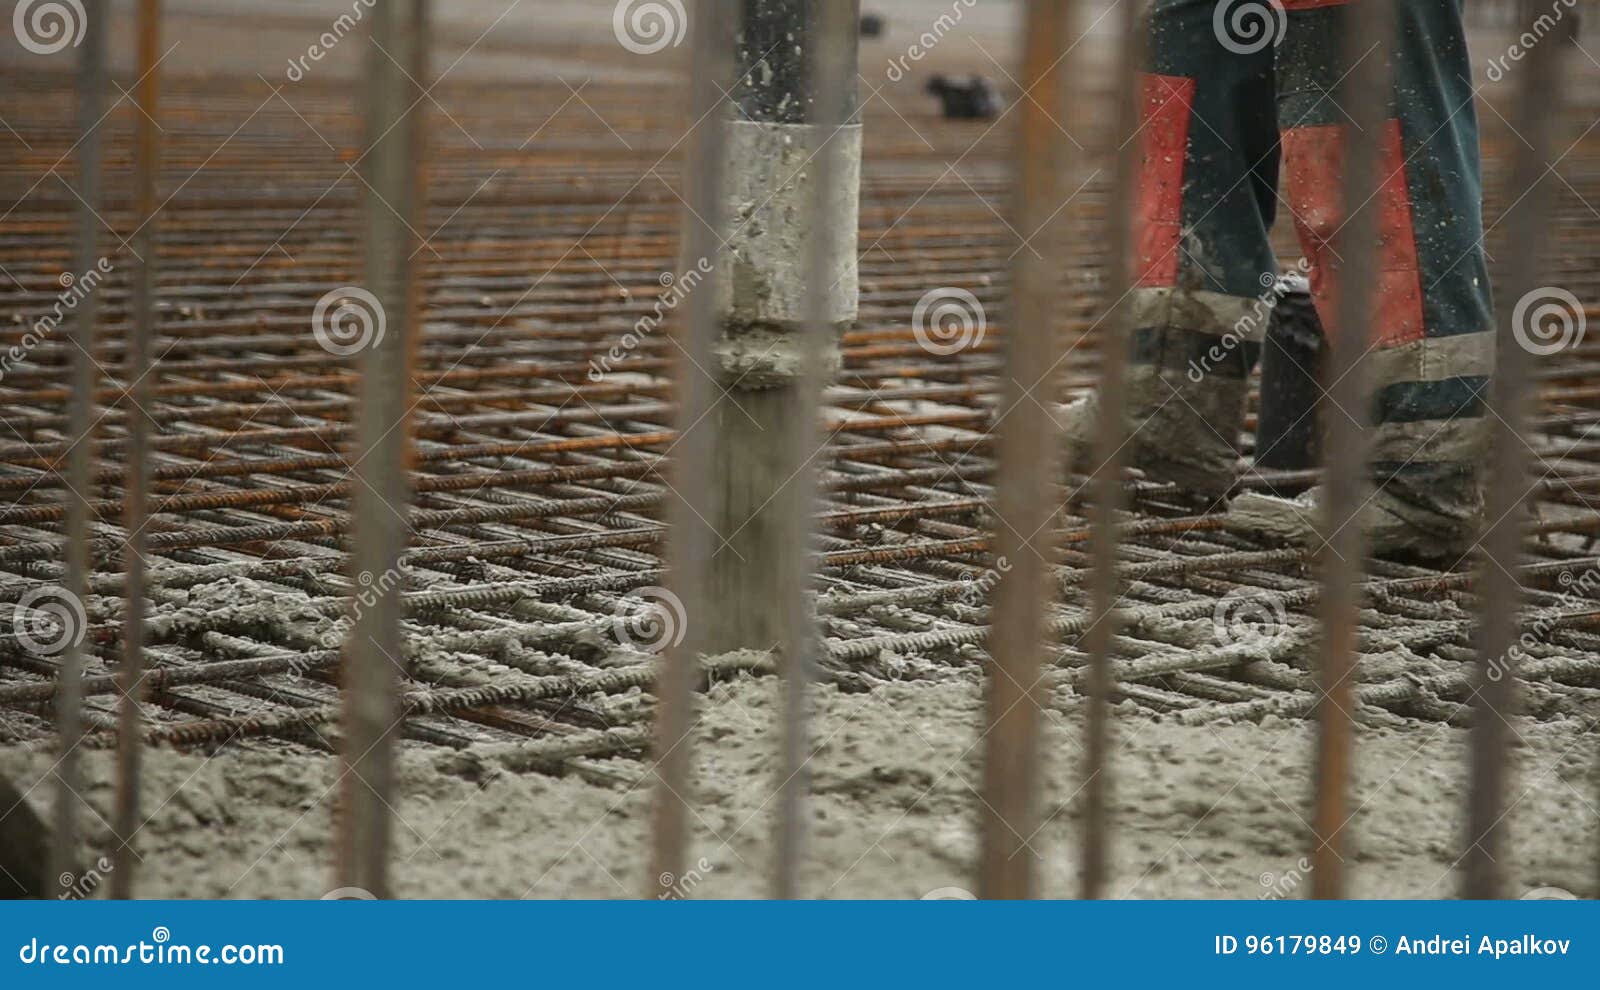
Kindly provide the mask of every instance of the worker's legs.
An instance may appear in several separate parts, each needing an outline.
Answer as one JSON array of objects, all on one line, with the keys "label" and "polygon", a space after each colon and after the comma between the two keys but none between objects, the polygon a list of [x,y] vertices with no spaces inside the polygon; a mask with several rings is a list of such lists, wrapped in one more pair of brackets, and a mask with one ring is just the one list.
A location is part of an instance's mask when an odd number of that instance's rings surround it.
[{"label": "worker's legs", "polygon": [[[1369,361],[1376,435],[1373,453],[1379,533],[1390,529],[1407,535],[1402,545],[1438,556],[1467,547],[1482,509],[1477,474],[1485,449],[1484,398],[1494,359],[1493,321],[1482,241],[1481,188],[1477,134],[1460,0],[1408,0],[1400,5],[1392,112],[1382,132],[1360,138],[1379,142],[1382,185],[1376,202],[1380,227],[1380,270]],[[1343,222],[1341,161],[1350,122],[1329,94],[1342,76],[1343,26],[1351,5],[1327,0],[1285,0],[1289,24],[1278,54],[1279,117],[1285,166],[1285,199],[1312,267],[1313,290],[1324,326],[1334,327],[1339,264],[1329,248]],[[1380,538],[1378,550],[1398,548]]]},{"label": "worker's legs", "polygon": [[[1284,196],[1312,267],[1313,287],[1324,323],[1333,326],[1338,266],[1330,247],[1342,223],[1342,152],[1348,121],[1330,95],[1340,80],[1346,3],[1336,0],[1284,0],[1287,22],[1277,49],[1258,38],[1229,38],[1218,0],[1159,0],[1152,15],[1150,72],[1145,76],[1132,359],[1127,386],[1132,425],[1132,464],[1206,496],[1221,494],[1231,484],[1245,388],[1267,322],[1262,301],[1275,266],[1265,233],[1273,222],[1280,128],[1285,170]],[[1460,0],[1408,0],[1400,5],[1391,118],[1378,135],[1384,180],[1378,200],[1381,266],[1369,364],[1374,393],[1376,550],[1413,549],[1440,557],[1468,545],[1482,509],[1477,475],[1486,443],[1483,401],[1494,360],[1493,325],[1482,239],[1480,167]],[[1068,416],[1080,466],[1093,416]]]},{"label": "worker's legs", "polygon": [[[1131,431],[1130,462],[1150,475],[1212,498],[1225,494],[1234,481],[1248,376],[1257,359],[1270,312],[1270,287],[1276,264],[1266,236],[1274,215],[1278,162],[1271,41],[1225,47],[1213,23],[1218,0],[1158,0],[1151,16],[1150,63],[1141,81],[1141,160],[1137,208],[1131,359],[1126,390]],[[1069,418],[1076,463],[1084,468],[1093,410]]]}]

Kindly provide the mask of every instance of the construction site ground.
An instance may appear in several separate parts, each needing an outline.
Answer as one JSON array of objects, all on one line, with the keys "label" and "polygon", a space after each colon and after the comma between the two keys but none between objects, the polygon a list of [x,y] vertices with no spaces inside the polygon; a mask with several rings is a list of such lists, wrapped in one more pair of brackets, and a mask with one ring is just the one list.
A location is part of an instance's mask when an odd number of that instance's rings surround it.
[{"label": "construction site ground", "polygon": [[[809,857],[803,876],[809,895],[839,898],[919,898],[951,887],[971,891],[976,853],[981,703],[974,679],[937,684],[898,684],[862,695],[819,690]],[[1282,720],[1188,728],[1124,710],[1117,746],[1112,896],[1123,898],[1240,898],[1304,896],[1309,888],[1310,723]],[[669,894],[676,886],[646,875],[650,787],[602,786],[569,776],[504,773],[483,783],[440,771],[437,759],[408,750],[398,788],[396,895],[409,898],[606,898]],[[328,863],[337,770],[333,759],[285,745],[236,747],[219,756],[152,752],[146,786],[150,822],[141,834],[143,896],[316,898],[332,888]],[[1353,821],[1352,897],[1403,898],[1455,897],[1466,786],[1465,733],[1441,724],[1363,731],[1354,791],[1362,804]],[[778,710],[771,678],[726,685],[709,694],[695,742],[696,802],[690,858],[699,871],[694,897],[761,897],[770,893]],[[1593,897],[1593,740],[1575,720],[1518,724],[1524,741],[1513,757],[1518,799],[1508,819],[1514,840],[1508,874],[1520,892],[1553,887]],[[1080,784],[1079,716],[1065,703],[1046,726],[1045,824],[1031,842],[1044,859],[1041,896],[1075,897],[1078,832],[1073,800]],[[111,798],[109,755],[96,752],[88,763],[91,802],[108,815]],[[0,765],[9,774],[41,776],[52,760],[9,754]]]}]

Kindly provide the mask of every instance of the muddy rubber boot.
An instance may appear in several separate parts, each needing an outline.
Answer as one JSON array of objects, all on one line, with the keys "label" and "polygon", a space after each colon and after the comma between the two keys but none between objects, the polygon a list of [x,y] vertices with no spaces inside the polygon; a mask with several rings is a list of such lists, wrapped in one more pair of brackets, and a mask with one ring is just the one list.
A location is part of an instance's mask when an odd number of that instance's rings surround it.
[{"label": "muddy rubber boot", "polygon": [[[1161,360],[1135,362],[1128,367],[1126,386],[1128,444],[1125,448],[1126,462],[1153,480],[1173,483],[1185,492],[1211,501],[1224,497],[1236,482],[1247,389],[1246,380],[1203,371],[1203,366],[1187,359],[1178,365],[1171,357],[1183,357],[1186,350]],[[1082,474],[1092,474],[1099,412],[1098,396],[1092,396],[1058,408],[1057,419],[1064,431],[1072,471]],[[1199,337],[1182,331],[1169,331],[1169,337]]]},{"label": "muddy rubber boot", "polygon": [[[1260,388],[1254,464],[1257,471],[1301,472],[1318,467],[1322,456],[1321,389],[1329,347],[1314,305],[1308,278],[1295,272],[1281,277],[1274,290],[1278,295],[1264,343],[1260,365]],[[1307,482],[1273,484],[1271,492],[1292,499],[1312,486]]]},{"label": "muddy rubber boot", "polygon": [[0,899],[47,899],[64,891],[54,876],[49,875],[51,831],[39,814],[27,800],[25,792],[6,778],[0,776]]},{"label": "muddy rubber boot", "polygon": [[1213,374],[1193,374],[1194,368],[1178,370],[1165,365],[1135,365],[1129,367],[1128,392],[1131,437],[1129,462],[1153,479],[1171,482],[1187,492],[1213,501],[1225,497],[1237,480],[1247,389],[1246,381]]},{"label": "muddy rubber boot", "polygon": [[1055,406],[1053,412],[1058,427],[1061,431],[1067,454],[1066,461],[1069,470],[1076,474],[1087,475],[1092,473],[1095,436],[1095,428],[1099,417],[1097,394],[1091,394],[1072,402]]},{"label": "muddy rubber boot", "polygon": [[[1372,556],[1421,560],[1451,567],[1466,558],[1475,545],[1482,519],[1484,503],[1481,483],[1475,472],[1457,465],[1421,465],[1417,469],[1390,478],[1370,493],[1360,517]],[[1319,485],[1292,499],[1253,492],[1241,493],[1233,499],[1224,523],[1228,530],[1261,542],[1320,546],[1321,540],[1317,529],[1322,510],[1322,489]]]}]

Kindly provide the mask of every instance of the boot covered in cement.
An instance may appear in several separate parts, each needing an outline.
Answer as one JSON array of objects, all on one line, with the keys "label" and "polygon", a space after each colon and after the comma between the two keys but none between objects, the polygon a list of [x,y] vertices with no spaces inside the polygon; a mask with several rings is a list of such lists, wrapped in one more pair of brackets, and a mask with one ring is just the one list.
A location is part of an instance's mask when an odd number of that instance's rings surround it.
[{"label": "boot covered in cement", "polygon": [[58,878],[49,873],[50,863],[51,830],[28,800],[28,792],[4,777],[0,777],[0,899],[45,899],[62,894],[66,888]]},{"label": "boot covered in cement", "polygon": [[[1126,401],[1129,442],[1124,448],[1127,463],[1153,480],[1173,483],[1187,492],[1212,500],[1224,497],[1236,481],[1240,453],[1238,440],[1243,424],[1247,387],[1244,381],[1210,375],[1195,375],[1150,364],[1134,364],[1128,368]],[[1095,465],[1096,438],[1100,416],[1097,394],[1058,408],[1057,419],[1064,429],[1071,469],[1079,474],[1091,474]]]},{"label": "boot covered in cement", "polygon": [[[1371,491],[1359,516],[1370,551],[1374,556],[1416,559],[1449,566],[1460,562],[1474,548],[1482,521],[1484,504],[1482,488],[1475,471],[1460,465],[1422,465],[1418,469],[1395,475]],[[1229,530],[1257,541],[1318,546],[1321,540],[1318,530],[1323,510],[1323,489],[1319,485],[1292,499],[1249,491],[1234,497],[1224,522]]]}]

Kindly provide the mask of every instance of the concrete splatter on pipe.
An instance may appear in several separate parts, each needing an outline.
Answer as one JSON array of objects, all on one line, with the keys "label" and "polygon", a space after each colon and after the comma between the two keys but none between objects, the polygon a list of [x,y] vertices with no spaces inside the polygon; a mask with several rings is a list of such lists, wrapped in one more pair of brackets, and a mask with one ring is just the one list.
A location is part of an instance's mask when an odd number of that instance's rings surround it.
[{"label": "concrete splatter on pipe", "polygon": [[[826,254],[829,291],[823,319],[835,330],[823,349],[824,376],[830,378],[840,363],[837,333],[855,322],[858,303],[857,248],[861,143],[861,124],[830,125],[817,103],[816,67],[824,61],[805,28],[818,11],[818,0],[751,0],[743,4],[736,45],[738,79],[722,120],[725,214],[713,301],[721,331],[713,348],[721,396],[710,414],[714,456],[711,477],[718,488],[710,521],[720,540],[711,560],[710,593],[721,605],[706,634],[710,651],[772,647],[783,637],[781,570],[770,557],[783,538],[782,495],[814,454],[788,425],[816,403],[802,396],[808,312],[806,268],[813,251]],[[848,50],[829,54],[843,66],[842,120],[852,120],[856,110],[857,34],[836,40]],[[822,174],[814,155],[825,139],[832,155],[824,213],[816,212],[816,185]]]}]

